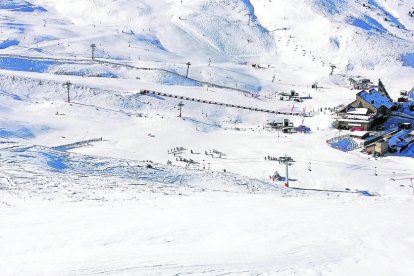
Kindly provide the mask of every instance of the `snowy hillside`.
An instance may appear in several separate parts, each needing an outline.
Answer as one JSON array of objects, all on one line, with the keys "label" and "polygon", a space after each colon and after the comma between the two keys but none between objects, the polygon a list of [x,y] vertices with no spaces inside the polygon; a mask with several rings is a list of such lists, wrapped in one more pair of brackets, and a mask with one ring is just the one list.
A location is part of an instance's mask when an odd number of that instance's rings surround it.
[{"label": "snowy hillside", "polygon": [[[410,218],[414,200],[414,143],[410,142],[412,128],[400,130],[401,122],[414,123],[414,89],[414,17],[413,1],[359,0],[138,0],[1,0],[0,5],[0,199],[0,266],[5,275],[74,275],[85,274],[138,275],[221,274],[254,275],[410,275],[413,270],[414,226]],[[387,153],[378,158],[368,154],[358,133],[334,128],[337,112],[356,99],[356,92],[349,80],[369,78],[375,86],[380,78],[394,102],[403,96],[408,100],[394,116],[385,122],[383,132],[377,129],[370,134],[372,139],[393,132],[390,144],[405,149],[401,154]],[[362,117],[362,106],[354,110],[351,119]],[[286,157],[292,158],[287,167],[283,162]]]}]

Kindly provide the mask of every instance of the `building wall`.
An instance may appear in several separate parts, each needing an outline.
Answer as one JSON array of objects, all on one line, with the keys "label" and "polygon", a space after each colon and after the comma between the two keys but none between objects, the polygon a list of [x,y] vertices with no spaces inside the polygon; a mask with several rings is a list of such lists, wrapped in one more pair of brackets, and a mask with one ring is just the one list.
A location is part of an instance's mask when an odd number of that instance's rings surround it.
[{"label": "building wall", "polygon": [[384,141],[385,142],[376,142],[375,145],[375,152],[382,154],[384,154],[388,152],[388,142]]},{"label": "building wall", "polygon": [[[339,128],[343,128],[352,129],[350,128],[355,127],[354,125],[350,126],[349,123],[350,122],[343,122],[339,121],[337,127]],[[355,126],[358,127],[362,127],[364,131],[368,131],[372,127],[372,123],[365,123],[361,122],[360,124],[359,122],[360,126]],[[353,123],[351,124],[355,124],[357,123]]]},{"label": "building wall", "polygon": [[372,113],[377,113],[378,110],[371,104],[366,101],[361,97],[357,94],[356,99],[357,100],[353,103],[357,106],[352,106],[355,107],[361,107],[369,109]]},{"label": "building wall", "polygon": [[389,115],[391,113],[391,109],[389,109],[384,106],[382,106],[378,111],[379,114]]},{"label": "building wall", "polygon": [[[370,103],[368,102],[364,99],[358,94],[356,95],[356,99],[355,101],[351,103],[338,113],[346,114],[349,107],[360,108],[366,108],[370,111],[367,113],[374,114],[374,116],[376,116],[381,114],[385,115],[389,115],[392,111],[384,106],[382,106],[378,109]],[[363,127],[366,131],[371,129],[377,124],[379,119],[374,119],[372,122],[368,123],[361,123],[361,127]],[[352,128],[352,126],[349,126],[347,122],[338,122],[338,127],[343,127]]]}]

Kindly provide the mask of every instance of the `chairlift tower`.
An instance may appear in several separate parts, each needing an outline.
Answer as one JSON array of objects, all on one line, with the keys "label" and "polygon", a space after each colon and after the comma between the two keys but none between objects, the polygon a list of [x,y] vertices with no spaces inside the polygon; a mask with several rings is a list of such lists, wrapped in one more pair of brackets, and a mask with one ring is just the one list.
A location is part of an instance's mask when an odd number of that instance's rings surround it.
[{"label": "chairlift tower", "polygon": [[188,62],[186,63],[187,67],[186,78],[188,78],[189,68],[191,64],[192,63]]},{"label": "chairlift tower", "polygon": [[181,119],[182,115],[182,108],[184,105],[181,101],[178,105],[179,109],[179,116]]},{"label": "chairlift tower", "polygon": [[249,13],[245,14],[248,15],[248,26],[250,26],[251,18],[251,14]]},{"label": "chairlift tower", "polygon": [[62,85],[65,86],[67,89],[67,102],[70,103],[70,88],[72,85],[73,84],[69,81],[68,81]]},{"label": "chairlift tower", "polygon": [[90,45],[91,49],[91,57],[93,61],[95,57],[96,43],[95,45],[94,43]]},{"label": "chairlift tower", "polygon": [[285,186],[288,187],[289,187],[289,166],[293,164],[293,162],[295,162],[292,157],[290,157],[285,154],[285,156],[281,157],[279,157],[279,163],[284,164],[285,164],[286,168]]},{"label": "chairlift tower", "polygon": [[336,66],[336,65],[331,64],[331,66],[330,64],[331,70],[330,75],[333,75],[334,69],[338,68]]}]

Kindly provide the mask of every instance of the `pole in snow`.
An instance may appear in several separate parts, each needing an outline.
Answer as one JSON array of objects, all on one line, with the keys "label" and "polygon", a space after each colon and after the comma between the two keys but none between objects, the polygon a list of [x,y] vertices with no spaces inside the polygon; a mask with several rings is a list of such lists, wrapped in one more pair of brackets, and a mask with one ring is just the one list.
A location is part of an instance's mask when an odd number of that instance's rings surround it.
[{"label": "pole in snow", "polygon": [[334,69],[338,68],[334,65],[330,65],[331,69],[330,75],[333,75]]},{"label": "pole in snow", "polygon": [[91,49],[91,55],[92,61],[95,57],[95,54],[96,44],[94,44],[94,43],[90,45]]},{"label": "pole in snow", "polygon": [[67,89],[67,102],[70,103],[70,88],[72,84],[70,81],[68,81],[62,85],[65,86]]},{"label": "pole in snow", "polygon": [[285,164],[286,168],[285,186],[288,187],[289,187],[289,166],[292,165],[293,162],[296,162],[293,159],[285,154],[285,156],[283,157],[279,157],[279,163]]},{"label": "pole in snow", "polygon": [[289,164],[288,162],[285,162],[286,169],[286,173],[285,186],[288,187],[289,187],[289,172],[288,168]]},{"label": "pole in snow", "polygon": [[184,105],[181,101],[178,105],[179,109],[179,116],[181,119],[182,115],[182,108]]},{"label": "pole in snow", "polygon": [[187,67],[186,78],[188,78],[189,68],[191,64],[192,63],[188,62],[186,63]]},{"label": "pole in snow", "polygon": [[251,14],[249,13],[245,14],[248,15],[248,26],[250,26],[251,18]]}]

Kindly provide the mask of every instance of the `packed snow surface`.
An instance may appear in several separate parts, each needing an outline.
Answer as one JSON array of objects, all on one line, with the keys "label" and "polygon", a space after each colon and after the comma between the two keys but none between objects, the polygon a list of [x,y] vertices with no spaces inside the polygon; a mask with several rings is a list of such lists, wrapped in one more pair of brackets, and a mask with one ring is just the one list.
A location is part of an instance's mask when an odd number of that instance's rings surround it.
[{"label": "packed snow surface", "polygon": [[[379,77],[395,102],[403,89],[410,92],[414,85],[414,12],[411,1],[280,0],[276,1],[236,0],[131,1],[127,0],[6,0],[0,2],[0,275],[201,275],[412,275],[414,252],[413,193],[414,143],[402,153],[376,158],[361,152],[362,141],[332,127],[335,107],[353,102],[359,91],[351,89],[349,78],[369,78],[376,84]],[[404,117],[393,116],[385,124],[384,132],[396,130],[401,122],[414,121],[410,107],[414,105],[412,93],[403,107]],[[397,146],[410,140],[411,130],[399,130],[390,143]],[[287,133],[268,126],[284,123],[287,118],[297,133]],[[287,166],[275,160],[287,156],[293,157],[289,169],[289,187],[285,187]],[[369,97],[369,101],[390,107],[389,99]]]}]

